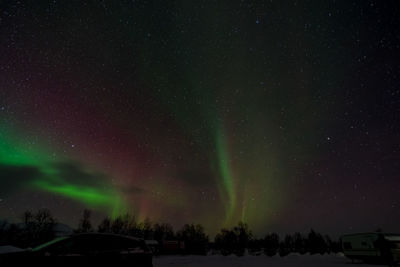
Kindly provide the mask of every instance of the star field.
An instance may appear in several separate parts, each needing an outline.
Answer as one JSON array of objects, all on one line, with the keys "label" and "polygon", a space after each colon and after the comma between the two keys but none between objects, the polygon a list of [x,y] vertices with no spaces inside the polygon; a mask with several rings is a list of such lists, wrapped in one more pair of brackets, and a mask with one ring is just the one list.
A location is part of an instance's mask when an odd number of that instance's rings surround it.
[{"label": "star field", "polygon": [[155,221],[166,221],[178,226],[188,222],[202,223],[210,233],[244,220],[257,234],[272,231],[303,231],[313,227],[325,232],[370,231],[379,228],[394,232],[399,222],[400,163],[400,71],[398,61],[400,52],[399,6],[396,1],[201,1],[1,1],[0,6],[0,150],[0,219],[16,219],[27,209],[50,208],[61,221],[75,225],[82,210],[89,207],[99,216],[115,216],[128,212],[140,219],[148,217]]}]

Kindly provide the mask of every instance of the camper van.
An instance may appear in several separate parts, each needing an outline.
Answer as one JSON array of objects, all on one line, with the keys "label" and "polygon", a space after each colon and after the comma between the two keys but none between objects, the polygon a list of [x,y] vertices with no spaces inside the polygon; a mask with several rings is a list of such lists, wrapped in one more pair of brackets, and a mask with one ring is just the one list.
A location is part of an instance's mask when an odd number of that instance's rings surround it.
[{"label": "camper van", "polygon": [[400,234],[376,233],[359,233],[357,234],[353,234],[343,235],[341,238],[341,242],[344,255],[349,258],[353,260],[360,260],[372,262],[381,261],[386,261],[389,256],[393,262],[400,262]]}]

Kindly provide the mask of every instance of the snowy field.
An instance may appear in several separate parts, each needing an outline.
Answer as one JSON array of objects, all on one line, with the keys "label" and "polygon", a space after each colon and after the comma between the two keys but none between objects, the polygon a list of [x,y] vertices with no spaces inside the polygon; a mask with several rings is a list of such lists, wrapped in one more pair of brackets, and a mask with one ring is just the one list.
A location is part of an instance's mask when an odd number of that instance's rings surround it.
[{"label": "snowy field", "polygon": [[240,267],[247,267],[270,266],[274,267],[281,266],[286,267],[325,266],[334,266],[338,267],[345,266],[349,267],[354,266],[364,267],[373,266],[377,267],[383,265],[370,265],[358,263],[351,264],[351,260],[346,259],[342,254],[332,255],[304,255],[292,254],[285,257],[273,256],[275,257],[269,257],[264,255],[256,256],[250,256],[238,257],[233,255],[229,256],[214,255],[212,256],[162,256],[153,258],[153,263],[154,267],[181,266],[189,266],[193,267],[202,266]]}]

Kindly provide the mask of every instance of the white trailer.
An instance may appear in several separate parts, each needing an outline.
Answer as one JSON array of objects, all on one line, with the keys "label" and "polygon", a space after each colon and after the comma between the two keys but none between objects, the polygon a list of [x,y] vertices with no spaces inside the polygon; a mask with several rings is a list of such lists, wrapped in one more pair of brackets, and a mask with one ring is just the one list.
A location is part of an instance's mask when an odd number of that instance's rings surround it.
[{"label": "white trailer", "polygon": [[353,260],[374,261],[382,261],[385,256],[381,246],[382,238],[388,247],[387,251],[391,254],[392,259],[396,262],[400,262],[400,234],[376,233],[359,233],[357,234],[353,234],[343,235],[341,238],[341,242],[344,255],[349,258]]}]

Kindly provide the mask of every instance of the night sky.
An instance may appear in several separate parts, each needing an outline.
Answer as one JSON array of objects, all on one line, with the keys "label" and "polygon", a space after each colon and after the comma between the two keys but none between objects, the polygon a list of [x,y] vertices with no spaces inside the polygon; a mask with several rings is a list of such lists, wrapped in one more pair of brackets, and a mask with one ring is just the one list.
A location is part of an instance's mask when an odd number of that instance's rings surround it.
[{"label": "night sky", "polygon": [[152,221],[169,222],[178,228],[185,223],[202,223],[209,234],[244,220],[257,235],[272,231],[307,231],[312,227],[321,232],[340,234],[345,232],[382,230],[399,232],[400,218],[400,7],[397,1],[319,1],[182,0],[176,1],[2,1],[0,5],[0,219],[18,220],[26,209],[49,208],[60,221],[76,226],[84,208],[92,209],[98,218],[108,215],[114,217],[130,211],[139,220],[149,217]]}]

